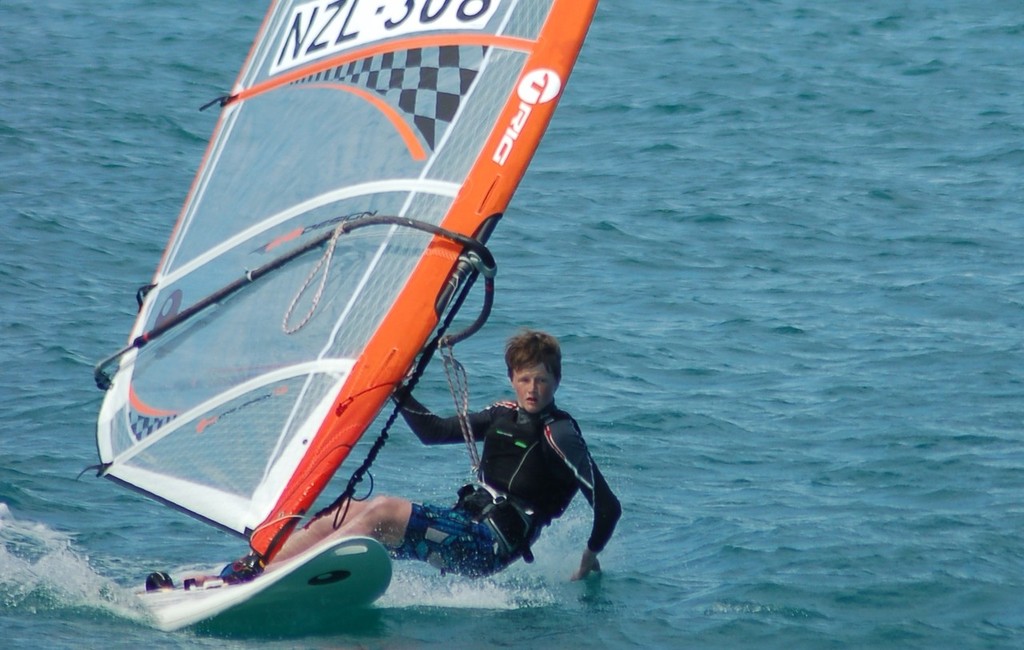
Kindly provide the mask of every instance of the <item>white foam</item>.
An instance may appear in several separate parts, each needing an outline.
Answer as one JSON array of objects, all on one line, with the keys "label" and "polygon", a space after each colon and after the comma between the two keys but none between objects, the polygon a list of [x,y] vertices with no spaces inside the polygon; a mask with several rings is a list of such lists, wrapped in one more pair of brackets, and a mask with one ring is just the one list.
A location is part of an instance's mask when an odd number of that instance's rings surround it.
[{"label": "white foam", "polygon": [[5,608],[34,614],[41,611],[59,611],[69,609],[84,609],[97,610],[123,618],[142,620],[144,615],[131,591],[98,574],[90,565],[88,559],[74,549],[72,536],[50,528],[44,524],[16,519],[5,502],[0,504],[0,600]]},{"label": "white foam", "polygon": [[418,562],[406,561],[395,562],[392,584],[377,605],[381,607],[403,608],[426,607],[501,610],[511,610],[560,604],[564,601],[563,590],[578,563],[589,532],[589,509],[585,507],[571,507],[568,513],[545,531],[533,549],[537,560],[529,565],[520,560],[501,573],[487,578],[467,578],[455,575],[440,575],[437,569]]}]

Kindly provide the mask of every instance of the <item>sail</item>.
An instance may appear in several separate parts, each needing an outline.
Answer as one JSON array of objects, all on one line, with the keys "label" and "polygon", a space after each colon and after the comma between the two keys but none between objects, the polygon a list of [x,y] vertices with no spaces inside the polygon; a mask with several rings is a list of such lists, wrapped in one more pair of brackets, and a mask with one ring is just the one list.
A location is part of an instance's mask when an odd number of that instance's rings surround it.
[{"label": "sail", "polygon": [[484,241],[506,207],[550,119],[593,16],[598,0],[286,0],[272,3],[233,90],[224,98],[217,126],[151,285],[140,293],[140,311],[126,347],[98,369],[108,387],[98,420],[97,438],[102,474],[213,524],[249,537],[254,550],[265,553],[310,507],[407,372],[443,314],[465,242],[424,225]]}]

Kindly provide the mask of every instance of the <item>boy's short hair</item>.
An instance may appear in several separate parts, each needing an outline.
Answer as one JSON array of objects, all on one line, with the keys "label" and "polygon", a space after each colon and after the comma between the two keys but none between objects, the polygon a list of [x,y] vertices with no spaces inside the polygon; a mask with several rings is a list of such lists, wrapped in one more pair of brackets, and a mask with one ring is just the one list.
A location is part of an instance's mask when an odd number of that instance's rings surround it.
[{"label": "boy's short hair", "polygon": [[559,342],[554,336],[537,330],[524,330],[508,339],[505,349],[505,360],[510,380],[514,371],[542,363],[554,376],[556,381],[561,382],[561,354]]}]

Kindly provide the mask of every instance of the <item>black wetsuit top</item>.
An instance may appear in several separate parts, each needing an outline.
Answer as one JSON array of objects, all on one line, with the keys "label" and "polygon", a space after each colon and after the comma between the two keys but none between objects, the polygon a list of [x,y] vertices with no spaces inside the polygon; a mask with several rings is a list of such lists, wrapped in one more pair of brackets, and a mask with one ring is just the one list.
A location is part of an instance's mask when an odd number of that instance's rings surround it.
[{"label": "black wetsuit top", "polygon": [[[621,506],[592,459],[578,426],[568,413],[558,410],[553,403],[540,414],[529,414],[510,402],[500,402],[467,416],[475,440],[485,440],[481,459],[481,479],[486,485],[518,500],[536,513],[536,530],[563,514],[577,491],[581,491],[594,510],[594,522],[587,546],[592,552],[600,552],[610,539],[621,513]],[[461,443],[464,439],[458,417],[443,418],[435,415],[412,397],[408,395],[401,415],[424,445]]]}]

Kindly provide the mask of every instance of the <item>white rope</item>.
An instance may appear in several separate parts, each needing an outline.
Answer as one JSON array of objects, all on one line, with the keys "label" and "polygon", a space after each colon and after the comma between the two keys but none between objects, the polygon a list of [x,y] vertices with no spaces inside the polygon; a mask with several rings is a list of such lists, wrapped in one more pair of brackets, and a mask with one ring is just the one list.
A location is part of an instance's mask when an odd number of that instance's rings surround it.
[{"label": "white rope", "polygon": [[470,426],[468,414],[469,410],[469,393],[468,378],[464,368],[454,357],[453,347],[442,341],[440,346],[446,374],[465,442],[469,453],[473,477],[479,476],[480,460],[472,430]]},{"label": "white rope", "polygon": [[[338,239],[343,231],[343,223],[338,225],[329,241],[324,253],[311,270],[300,289],[294,297],[283,318],[281,326],[284,333],[290,335],[299,331],[310,321],[318,306],[324,291],[329,274],[330,266]],[[290,327],[289,322],[298,303],[313,283],[317,273],[321,273],[320,282],[313,297],[308,311],[301,321],[297,325]]]}]

